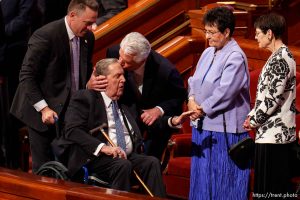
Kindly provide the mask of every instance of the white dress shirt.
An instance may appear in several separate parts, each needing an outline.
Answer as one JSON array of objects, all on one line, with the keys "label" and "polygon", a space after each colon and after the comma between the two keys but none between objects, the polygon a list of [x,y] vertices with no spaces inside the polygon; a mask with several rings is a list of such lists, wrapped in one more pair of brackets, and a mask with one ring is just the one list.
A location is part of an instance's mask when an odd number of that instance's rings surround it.
[{"label": "white dress shirt", "polygon": [[[108,132],[109,138],[114,142],[112,143],[117,144],[116,129],[112,109],[112,100],[104,93],[106,92],[101,92],[102,96],[104,100],[106,111],[108,123]],[[125,151],[128,156],[133,150],[133,145],[128,131],[126,126],[125,125],[123,117],[119,109],[118,112],[120,118],[123,125],[124,134],[125,134],[126,149]],[[98,156],[102,147],[106,144],[103,143],[99,144],[99,145],[94,153],[94,155]],[[127,119],[126,120],[132,134],[133,132],[133,131],[132,127]],[[106,145],[110,145],[108,142]]]}]

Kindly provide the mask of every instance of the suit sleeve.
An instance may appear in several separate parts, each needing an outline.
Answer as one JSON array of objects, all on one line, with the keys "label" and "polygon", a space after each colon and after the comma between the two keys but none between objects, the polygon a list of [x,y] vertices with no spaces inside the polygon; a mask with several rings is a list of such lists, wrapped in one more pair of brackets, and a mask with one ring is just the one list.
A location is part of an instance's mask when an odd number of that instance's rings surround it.
[{"label": "suit sleeve", "polygon": [[22,66],[19,77],[20,84],[24,90],[28,94],[27,96],[30,104],[33,105],[38,102],[44,99],[39,84],[44,74],[49,61],[49,57],[51,46],[51,41],[47,39],[47,34],[43,32],[35,32],[32,36],[28,44],[28,49],[24,58]]},{"label": "suit sleeve", "polygon": [[30,16],[31,9],[33,8],[33,0],[21,0],[18,5],[19,7],[16,15],[9,23],[5,25],[5,31],[8,36],[11,36],[29,26],[30,24],[31,19]]},{"label": "suit sleeve", "polygon": [[65,116],[65,138],[77,144],[82,147],[84,151],[90,155],[93,155],[98,146],[101,142],[98,139],[91,135],[89,133],[88,119],[92,109],[94,108],[91,105],[96,102],[91,102],[91,98],[87,98],[86,94],[87,93],[83,94],[84,90],[81,90],[73,95],[66,113]]}]

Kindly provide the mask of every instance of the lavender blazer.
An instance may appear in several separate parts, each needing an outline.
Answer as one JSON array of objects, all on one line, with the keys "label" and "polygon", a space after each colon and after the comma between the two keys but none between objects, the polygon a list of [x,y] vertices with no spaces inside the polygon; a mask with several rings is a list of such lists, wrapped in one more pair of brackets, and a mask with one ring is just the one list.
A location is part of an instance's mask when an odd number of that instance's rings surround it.
[{"label": "lavender blazer", "polygon": [[223,117],[223,113],[225,114],[226,128],[228,133],[238,133],[245,132],[242,126],[244,121],[245,120],[250,109],[249,78],[248,65],[246,56],[235,40],[231,39],[224,47],[215,54],[215,47],[208,47],[203,53],[198,62],[196,70],[193,76],[189,78],[188,82],[189,84],[189,96],[194,96],[197,103],[202,106],[204,111],[206,114],[203,121],[203,129],[209,131],[224,132]]}]

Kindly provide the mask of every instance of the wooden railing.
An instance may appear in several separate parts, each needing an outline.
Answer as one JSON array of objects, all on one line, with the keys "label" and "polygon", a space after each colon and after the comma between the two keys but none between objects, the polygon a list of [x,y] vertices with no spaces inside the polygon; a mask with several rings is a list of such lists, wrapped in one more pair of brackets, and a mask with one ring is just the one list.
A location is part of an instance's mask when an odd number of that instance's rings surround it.
[{"label": "wooden railing", "polygon": [[[178,36],[156,50],[159,53],[170,60],[171,62],[175,64],[177,68],[184,80],[185,84],[187,83],[187,79],[193,74],[195,67],[201,54],[205,48],[205,41],[202,37],[186,36]],[[261,68],[263,67],[271,53],[265,49],[259,48],[257,42],[253,40],[242,38],[236,38],[236,40],[245,53],[247,57],[249,68],[250,71]],[[289,46],[289,47],[296,61],[296,70],[300,73],[300,52],[298,47],[293,46]]]},{"label": "wooden railing", "polygon": [[[237,41],[241,48],[242,48],[246,55],[248,60],[249,70],[254,70],[260,68],[262,68],[271,54],[271,52],[265,49],[260,48],[258,47],[258,43],[254,40],[239,38],[238,37]],[[300,52],[298,47],[290,45],[289,48],[293,55],[296,61],[296,69],[299,73],[300,71]]]},{"label": "wooden railing", "polygon": [[161,199],[159,198],[151,198],[150,196],[139,194],[126,192],[105,188],[98,187],[76,183],[54,179],[53,178],[43,177],[35,175],[14,170],[4,169],[6,168],[0,168],[0,199],[11,199],[26,200],[30,199],[61,200],[109,200],[113,199],[128,200],[134,200],[141,199],[139,200],[150,199]]},{"label": "wooden railing", "polygon": [[178,36],[173,39],[161,47],[156,50],[159,53],[168,59],[173,63],[175,64],[182,77],[184,80],[186,87],[187,85],[187,80],[193,73],[198,60],[205,46],[205,40],[202,40],[204,39],[199,37],[183,36]]},{"label": "wooden railing", "polygon": [[[146,36],[150,43],[156,41],[177,27],[182,25],[185,31],[187,26],[182,24],[187,20],[185,12],[190,9],[195,9],[196,0],[140,0],[135,4],[99,26],[94,32],[96,40],[93,59],[94,63],[98,60],[105,57],[106,49],[113,44],[118,44],[126,34],[133,31],[139,32]],[[173,38],[172,37],[168,37],[163,40],[166,41]],[[177,35],[172,34],[174,38]],[[178,34],[183,32],[178,31]],[[157,48],[159,46],[155,44]]]}]

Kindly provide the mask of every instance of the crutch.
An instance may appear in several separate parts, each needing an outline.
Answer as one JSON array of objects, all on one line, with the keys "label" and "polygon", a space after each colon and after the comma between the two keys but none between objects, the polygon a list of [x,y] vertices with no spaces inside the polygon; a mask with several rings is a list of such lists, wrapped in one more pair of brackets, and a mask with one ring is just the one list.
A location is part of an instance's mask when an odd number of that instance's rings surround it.
[{"label": "crutch", "polygon": [[[90,129],[90,134],[92,134],[96,132],[96,131],[100,131],[104,136],[105,137],[112,147],[117,147],[109,137],[105,131],[104,130],[105,127],[107,127],[107,125],[108,124],[104,123],[102,125],[91,130]],[[151,197],[155,197],[154,196],[152,193],[143,181],[136,172],[134,169],[133,171],[136,177],[143,187]]]}]

